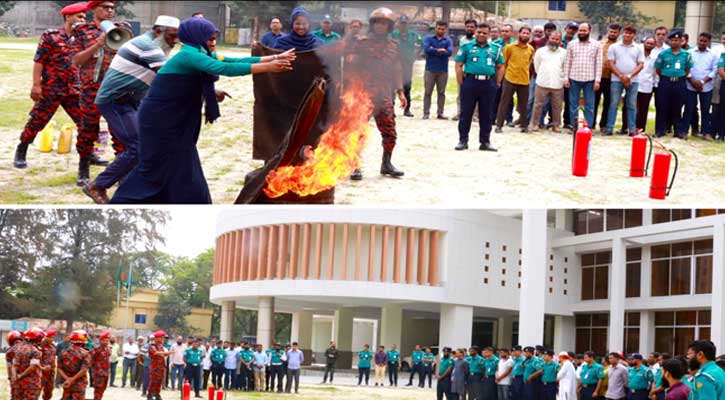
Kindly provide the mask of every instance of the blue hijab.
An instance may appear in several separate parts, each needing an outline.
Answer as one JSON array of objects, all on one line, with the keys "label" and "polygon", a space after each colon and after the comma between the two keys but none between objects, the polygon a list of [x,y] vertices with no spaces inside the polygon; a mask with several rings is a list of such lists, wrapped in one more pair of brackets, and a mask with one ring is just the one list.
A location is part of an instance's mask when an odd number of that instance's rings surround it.
[{"label": "blue hijab", "polygon": [[[213,23],[203,18],[194,18],[192,17],[181,22],[178,32],[179,40],[186,45],[205,49],[207,54],[211,57],[211,52],[206,43],[214,34],[219,32]],[[203,73],[202,78],[202,89],[205,102],[205,114],[206,122],[213,123],[220,115],[219,107],[215,92],[214,83],[220,78],[216,75]]]},{"label": "blue hijab", "polygon": [[293,48],[297,51],[307,51],[321,46],[324,44],[322,40],[308,32],[305,36],[301,36],[294,32],[294,22],[297,17],[304,16],[309,20],[310,16],[306,9],[298,5],[293,11],[290,18],[290,33],[283,37],[278,38],[273,47],[274,49],[288,50]]}]

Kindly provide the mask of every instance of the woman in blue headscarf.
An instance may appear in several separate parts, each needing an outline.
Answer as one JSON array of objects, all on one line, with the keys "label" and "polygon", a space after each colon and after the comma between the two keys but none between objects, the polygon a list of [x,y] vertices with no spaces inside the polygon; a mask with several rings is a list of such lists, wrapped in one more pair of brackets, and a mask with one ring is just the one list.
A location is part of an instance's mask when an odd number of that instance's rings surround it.
[{"label": "woman in blue headscarf", "polygon": [[178,36],[183,45],[179,53],[172,58],[160,69],[139,109],[139,162],[114,194],[111,203],[121,204],[178,203],[212,203],[196,147],[202,123],[201,103],[205,103],[205,121],[211,124],[220,116],[218,102],[223,101],[225,93],[215,90],[214,84],[219,75],[230,76],[240,76],[259,73],[290,71],[295,55],[293,50],[273,56],[263,57],[231,58],[213,57],[211,49],[215,48],[218,31],[210,21],[202,18],[191,18],[182,22],[179,28]]},{"label": "woman in blue headscarf", "polygon": [[310,33],[310,18],[309,14],[305,8],[298,6],[293,11],[290,18],[291,31],[288,35],[277,39],[273,47],[274,49],[287,50],[294,49],[297,51],[305,51],[314,49],[323,46],[324,42],[319,37],[315,36]]}]

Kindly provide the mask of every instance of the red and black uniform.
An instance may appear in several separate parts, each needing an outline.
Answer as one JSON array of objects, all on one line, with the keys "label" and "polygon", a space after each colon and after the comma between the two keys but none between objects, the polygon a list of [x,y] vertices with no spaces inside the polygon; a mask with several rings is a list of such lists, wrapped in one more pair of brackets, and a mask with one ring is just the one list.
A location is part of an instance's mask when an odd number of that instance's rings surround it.
[{"label": "red and black uniform", "polygon": [[49,371],[43,371],[41,376],[42,396],[43,400],[51,400],[55,382],[56,358],[56,346],[51,343],[44,343],[40,346],[41,356],[41,366],[46,367],[50,367]]},{"label": "red and black uniform", "polygon": [[[10,371],[12,367],[14,358],[17,352],[17,348],[21,342],[18,341],[9,348],[5,355],[8,374],[8,379],[10,379]],[[10,382],[11,399],[15,400],[15,385]]]},{"label": "red and black uniform", "polygon": [[30,117],[20,137],[21,142],[32,143],[36,136],[47,124],[61,105],[80,130],[81,124],[80,93],[78,75],[78,69],[72,65],[72,48],[74,37],[68,35],[64,29],[49,29],[42,34],[33,61],[43,65],[41,87],[42,85],[42,98],[35,103],[30,113]]},{"label": "red and black uniform", "polygon": [[[59,367],[68,378],[72,377],[79,373],[82,369],[88,369],[90,365],[90,361],[89,352],[81,345],[75,344],[62,352],[60,358],[60,363]],[[62,400],[85,400],[85,393],[87,385],[87,376],[84,374],[77,379],[73,383],[69,388],[63,388],[63,393]]]},{"label": "red and black uniform", "polygon": [[[80,158],[86,158],[92,155],[94,142],[97,140],[100,128],[100,114],[94,102],[96,95],[111,61],[117,52],[104,45],[86,64],[80,66],[80,85],[81,89],[80,102],[82,113],[81,125],[79,129],[76,146]],[[76,54],[95,44],[103,33],[95,20],[89,23],[80,25],[73,30],[73,53]],[[117,154],[123,151],[123,145],[113,136],[113,148]]]},{"label": "red and black uniform", "polygon": [[110,373],[110,365],[111,347],[102,345],[90,351],[91,371],[93,378],[94,400],[98,400],[102,399],[107,386]]},{"label": "red and black uniform", "polygon": [[150,357],[148,394],[149,398],[153,396],[158,398],[165,376],[165,357],[163,354],[166,350],[162,344],[153,343],[149,346],[148,355]]},{"label": "red and black uniform", "polygon": [[[16,351],[13,360],[13,365],[15,369],[16,377],[13,392],[14,392],[12,400],[37,400],[41,392],[41,372],[40,368],[41,354],[40,350],[31,344],[26,342],[21,342],[16,347]],[[17,378],[32,366],[36,366],[34,371],[28,374],[21,379]]]}]

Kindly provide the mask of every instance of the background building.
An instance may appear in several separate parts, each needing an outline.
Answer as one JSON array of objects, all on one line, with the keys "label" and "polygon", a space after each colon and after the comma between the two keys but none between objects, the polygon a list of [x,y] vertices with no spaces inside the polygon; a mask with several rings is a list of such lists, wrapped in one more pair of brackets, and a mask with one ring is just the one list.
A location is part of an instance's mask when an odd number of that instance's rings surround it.
[{"label": "background building", "polygon": [[[555,0],[551,1],[512,1],[507,3],[510,8],[510,17],[516,19],[520,19],[533,24],[543,24],[549,21],[557,22],[560,27],[565,26],[567,22],[572,21],[584,22],[588,19],[580,10],[579,5],[580,1],[562,0]],[[660,20],[645,27],[651,30],[660,25],[668,27],[673,27],[675,19],[676,0],[665,0],[663,1],[631,1],[632,5],[635,12],[639,12],[647,16],[654,16]]]},{"label": "background building", "polygon": [[257,342],[268,345],[272,342],[273,312],[293,313],[292,338],[307,352],[322,352],[331,338],[343,353],[340,367],[351,366],[353,354],[364,344],[398,345],[406,356],[415,344],[445,346],[543,344],[559,351],[611,350],[684,352],[688,343],[695,338],[712,339],[719,348],[725,348],[725,323],[723,313],[725,286],[725,217],[714,210],[532,210],[528,211],[332,209],[276,209],[224,210],[218,222],[217,251],[211,300],[222,307],[221,338],[235,338],[231,322],[234,308],[258,309]]}]

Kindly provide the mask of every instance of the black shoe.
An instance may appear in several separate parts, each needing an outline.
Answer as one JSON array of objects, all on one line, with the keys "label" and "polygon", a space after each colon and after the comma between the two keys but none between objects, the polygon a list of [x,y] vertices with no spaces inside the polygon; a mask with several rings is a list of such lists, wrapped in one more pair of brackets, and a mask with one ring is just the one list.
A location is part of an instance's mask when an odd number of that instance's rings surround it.
[{"label": "black shoe", "polygon": [[14,158],[14,167],[19,169],[23,169],[27,167],[26,157],[29,144],[21,141],[17,146]]},{"label": "black shoe", "polygon": [[455,116],[451,118],[451,120],[456,121],[460,120],[459,119],[459,116]]},{"label": "black shoe", "polygon": [[654,136],[656,138],[660,138],[665,136],[665,133],[655,133]]},{"label": "black shoe", "polygon": [[468,144],[463,142],[459,142],[455,147],[455,150],[459,151],[468,149]]},{"label": "black shoe", "polygon": [[359,181],[363,179],[363,175],[360,168],[358,168],[354,170],[350,177],[350,179],[355,181]]},{"label": "black shoe", "polygon": [[438,115],[437,118],[439,120],[448,120],[449,118],[443,115]]},{"label": "black shoe", "polygon": [[612,131],[609,131],[605,129],[600,133],[604,136],[611,136],[613,135]]},{"label": "black shoe", "polygon": [[109,163],[109,161],[100,159],[97,155],[93,154],[90,157],[90,161],[91,165],[98,166],[107,166]]},{"label": "black shoe", "polygon": [[524,128],[521,128],[521,133],[528,133],[529,131],[530,130],[526,127],[522,127]]},{"label": "black shoe", "polygon": [[497,127],[494,129],[494,133],[502,133],[502,127]]},{"label": "black shoe", "polygon": [[429,119],[429,115],[428,114],[424,114],[422,118],[423,120],[427,120]]},{"label": "black shoe", "polygon": [[484,151],[497,152],[498,150],[490,145],[490,143],[484,143],[486,144],[482,144],[479,146],[479,150]]},{"label": "black shoe", "polygon": [[515,124],[512,122],[508,122],[506,125],[511,128],[515,127]]},{"label": "black shoe", "polygon": [[414,114],[409,110],[405,110],[404,114],[402,114],[406,117],[414,117]]},{"label": "black shoe", "polygon": [[398,169],[391,163],[391,159],[392,153],[390,152],[384,152],[380,172],[380,174],[398,178],[404,176],[404,172]]},{"label": "black shoe", "polygon": [[412,383],[407,383],[409,384],[405,385],[407,387],[412,386]]},{"label": "black shoe", "polygon": [[376,388],[378,385],[378,383],[375,383]]},{"label": "black shoe", "polygon": [[78,186],[82,187],[86,185],[89,181],[89,176],[90,158],[81,158],[79,161],[79,166],[77,180],[76,182]]}]

